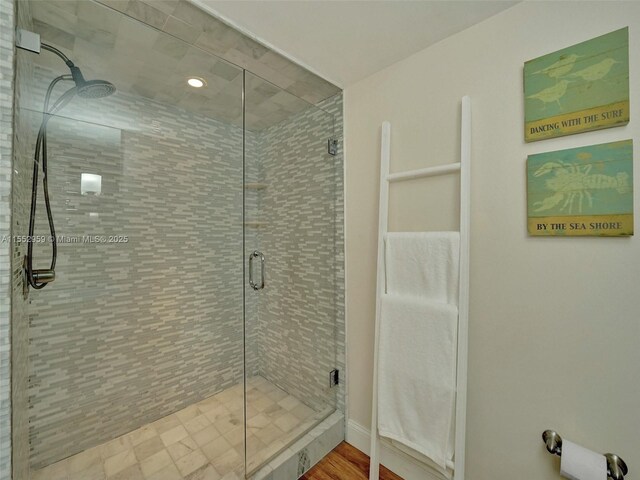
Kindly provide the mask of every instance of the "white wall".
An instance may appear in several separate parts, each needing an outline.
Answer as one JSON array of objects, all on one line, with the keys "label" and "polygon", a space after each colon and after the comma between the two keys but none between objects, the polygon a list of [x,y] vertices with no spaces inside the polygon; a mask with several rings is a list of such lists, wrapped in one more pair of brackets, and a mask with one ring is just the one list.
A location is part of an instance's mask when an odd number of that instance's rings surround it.
[{"label": "white wall", "polygon": [[[531,238],[526,231],[526,160],[527,154],[631,138],[640,149],[640,3],[609,1],[605,2],[525,2],[371,76],[345,90],[346,147],[348,391],[350,421],[368,427],[370,418],[371,376],[374,311],[380,124],[384,119],[392,122],[392,171],[396,171],[456,161],[459,147],[459,100],[465,93],[472,97],[473,120],[472,241],[467,458],[467,480],[523,478],[541,480],[558,478],[558,460],[545,452],[540,436],[546,427],[597,451],[618,453],[630,466],[629,480],[640,479],[640,285],[640,250],[637,238]],[[626,26],[630,28],[631,121],[628,126],[528,144],[523,141],[522,64],[527,60]],[[419,180],[411,185],[392,187],[391,227],[395,230],[454,228],[457,190],[455,180]],[[640,192],[636,192],[636,212],[640,212]]]}]

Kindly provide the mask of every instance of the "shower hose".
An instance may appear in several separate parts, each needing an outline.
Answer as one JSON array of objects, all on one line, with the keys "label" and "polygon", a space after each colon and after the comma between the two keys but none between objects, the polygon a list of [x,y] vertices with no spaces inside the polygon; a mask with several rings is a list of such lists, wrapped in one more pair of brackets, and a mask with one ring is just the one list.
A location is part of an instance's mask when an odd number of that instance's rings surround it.
[{"label": "shower hose", "polygon": [[38,185],[39,167],[42,166],[42,181],[45,206],[50,232],[50,239],[52,247],[52,256],[49,271],[53,276],[57,258],[57,242],[48,189],[48,175],[47,128],[47,124],[54,114],[68,104],[76,94],[76,87],[72,87],[60,96],[49,109],[50,99],[54,88],[58,82],[66,80],[73,80],[72,75],[61,75],[52,80],[46,92],[43,111],[43,118],[38,133],[35,149],[32,182],[31,202],[26,263],[26,274],[29,285],[35,289],[42,289],[49,281],[38,281],[38,271],[33,268],[34,235]]}]

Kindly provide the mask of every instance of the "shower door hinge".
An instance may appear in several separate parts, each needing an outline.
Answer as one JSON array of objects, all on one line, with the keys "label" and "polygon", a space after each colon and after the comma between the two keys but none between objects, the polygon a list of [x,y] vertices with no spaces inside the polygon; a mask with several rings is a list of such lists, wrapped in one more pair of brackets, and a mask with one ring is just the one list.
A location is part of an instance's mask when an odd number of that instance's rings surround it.
[{"label": "shower door hinge", "polygon": [[335,369],[330,372],[330,388],[335,387],[333,386],[339,385],[339,369]]},{"label": "shower door hinge", "polygon": [[328,153],[333,156],[337,155],[338,147],[338,141],[339,140],[330,138],[329,140],[328,138]]}]

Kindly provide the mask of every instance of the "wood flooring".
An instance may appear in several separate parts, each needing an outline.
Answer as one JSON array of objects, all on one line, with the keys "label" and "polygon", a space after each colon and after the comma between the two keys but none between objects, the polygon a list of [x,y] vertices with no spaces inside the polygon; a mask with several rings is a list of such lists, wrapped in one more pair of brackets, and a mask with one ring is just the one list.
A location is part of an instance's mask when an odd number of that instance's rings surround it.
[{"label": "wood flooring", "polygon": [[[365,454],[346,442],[342,442],[316,465],[300,478],[303,480],[367,480],[369,469],[369,457]],[[381,465],[380,468],[380,480],[403,480],[402,478]]]}]

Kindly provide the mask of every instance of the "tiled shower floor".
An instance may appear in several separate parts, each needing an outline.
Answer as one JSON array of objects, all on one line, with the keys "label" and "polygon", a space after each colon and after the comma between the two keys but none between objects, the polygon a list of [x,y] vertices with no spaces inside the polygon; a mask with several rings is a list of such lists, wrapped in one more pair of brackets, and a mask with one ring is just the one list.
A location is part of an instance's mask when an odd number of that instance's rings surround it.
[{"label": "tiled shower floor", "polygon": [[[106,443],[80,453],[32,473],[32,480],[235,480],[244,477],[243,409],[242,386],[237,385],[202,401]],[[247,470],[250,472],[308,430],[329,412],[316,412],[262,377],[256,376],[247,381]]]}]

